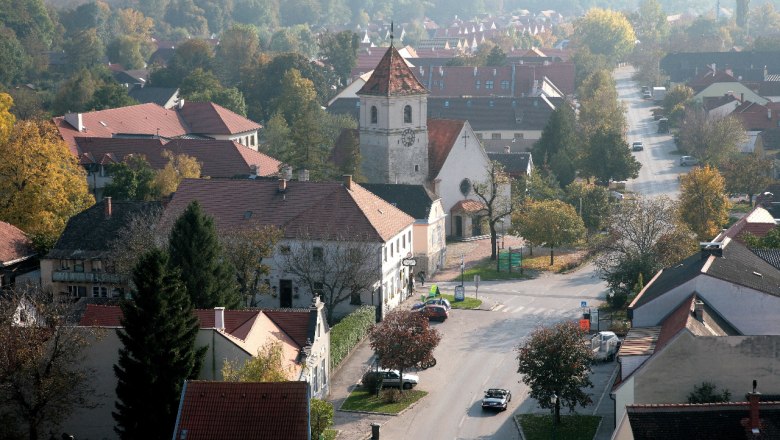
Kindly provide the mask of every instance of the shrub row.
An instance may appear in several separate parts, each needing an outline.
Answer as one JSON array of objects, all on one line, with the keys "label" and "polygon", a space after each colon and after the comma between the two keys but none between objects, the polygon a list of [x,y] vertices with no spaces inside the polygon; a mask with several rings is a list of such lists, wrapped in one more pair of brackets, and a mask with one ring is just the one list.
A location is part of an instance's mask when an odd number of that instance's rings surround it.
[{"label": "shrub row", "polygon": [[335,371],[340,364],[347,356],[354,347],[361,342],[375,321],[376,316],[375,307],[371,306],[363,306],[348,315],[338,323],[331,328],[330,337],[330,341],[331,371]]}]

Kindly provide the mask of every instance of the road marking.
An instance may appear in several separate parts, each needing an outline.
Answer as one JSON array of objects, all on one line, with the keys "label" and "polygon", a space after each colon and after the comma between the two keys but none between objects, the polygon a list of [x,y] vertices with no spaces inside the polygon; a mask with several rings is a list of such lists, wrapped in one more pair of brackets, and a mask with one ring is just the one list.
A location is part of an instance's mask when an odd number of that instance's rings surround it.
[{"label": "road marking", "polygon": [[500,311],[505,307],[507,307],[503,304],[502,304],[498,305],[498,306],[494,308],[494,311]]},{"label": "road marking", "polygon": [[461,419],[458,425],[459,430],[462,426],[467,416],[464,414]]}]

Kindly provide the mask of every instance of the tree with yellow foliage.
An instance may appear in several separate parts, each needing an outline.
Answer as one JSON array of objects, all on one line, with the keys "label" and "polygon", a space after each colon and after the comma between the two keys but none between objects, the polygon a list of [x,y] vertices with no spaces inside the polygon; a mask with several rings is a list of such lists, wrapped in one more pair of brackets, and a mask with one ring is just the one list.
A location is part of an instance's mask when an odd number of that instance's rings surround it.
[{"label": "tree with yellow foliage", "polygon": [[20,121],[13,126],[10,137],[4,142],[0,142],[0,220],[13,224],[29,235],[40,250],[47,250],[59,236],[69,218],[94,204],[94,199],[88,190],[85,172],[59,135],[53,124],[45,121]]},{"label": "tree with yellow foliage", "polygon": [[13,104],[13,98],[8,94],[4,93],[0,93],[0,144],[4,143],[10,134],[15,121],[15,116],[10,111],[10,109]]},{"label": "tree with yellow foliage", "polygon": [[715,167],[705,166],[692,170],[681,178],[681,189],[679,211],[680,219],[691,228],[700,241],[709,241],[715,237],[719,231],[728,220],[728,212],[730,205],[725,193],[725,180]]},{"label": "tree with yellow foliage", "polygon": [[290,380],[294,371],[287,363],[282,342],[269,340],[258,351],[256,355],[246,360],[242,363],[235,361],[225,360],[222,369],[223,380],[229,382],[281,382]]},{"label": "tree with yellow foliage", "polygon": [[592,54],[603,55],[609,60],[616,63],[624,59],[632,50],[636,42],[636,37],[633,27],[624,14],[620,12],[606,9],[592,8],[581,18],[575,21],[574,26],[575,28],[573,38],[575,45],[587,47]]},{"label": "tree with yellow foliage", "polygon": [[161,155],[169,160],[164,168],[156,173],[153,184],[158,195],[163,197],[167,196],[176,191],[181,180],[185,178],[201,178],[201,164],[196,158],[183,154],[175,154],[165,149]]}]

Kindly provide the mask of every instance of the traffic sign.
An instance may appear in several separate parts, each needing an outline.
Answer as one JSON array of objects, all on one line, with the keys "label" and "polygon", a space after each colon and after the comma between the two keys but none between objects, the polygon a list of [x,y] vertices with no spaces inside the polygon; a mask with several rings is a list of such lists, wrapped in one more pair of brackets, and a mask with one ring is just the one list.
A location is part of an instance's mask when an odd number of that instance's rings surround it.
[{"label": "traffic sign", "polygon": [[585,308],[587,307],[587,301],[581,301],[581,303],[580,307]]},{"label": "traffic sign", "polygon": [[464,301],[465,297],[465,288],[462,286],[455,286],[454,299],[456,301]]},{"label": "traffic sign", "polygon": [[416,262],[417,263],[415,258],[406,258],[402,259],[402,265],[405,266],[416,266]]}]

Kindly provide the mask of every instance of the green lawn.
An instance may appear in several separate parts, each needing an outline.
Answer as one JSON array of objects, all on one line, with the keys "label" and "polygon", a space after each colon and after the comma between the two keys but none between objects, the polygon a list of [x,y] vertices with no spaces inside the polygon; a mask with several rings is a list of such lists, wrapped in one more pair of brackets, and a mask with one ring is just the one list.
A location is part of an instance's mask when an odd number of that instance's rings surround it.
[{"label": "green lawn", "polygon": [[[526,274],[520,274],[519,269],[514,268],[511,273],[506,271],[498,272],[496,269],[496,262],[488,260],[465,270],[464,273],[463,278],[465,282],[473,282],[474,275],[480,275],[482,281],[503,280],[525,279],[530,277]],[[461,276],[459,275],[450,281],[461,281]]]},{"label": "green lawn", "polygon": [[373,412],[396,414],[407,408],[409,406],[428,394],[426,391],[418,390],[404,390],[404,398],[401,402],[395,403],[385,403],[382,398],[377,398],[375,394],[369,392],[363,388],[357,387],[350,394],[340,409],[345,410]]},{"label": "green lawn", "polygon": [[[561,424],[555,427],[555,438],[558,440],[592,440],[596,433],[601,417],[597,416],[575,415],[561,415]],[[552,437],[553,429],[551,424],[552,418],[552,414],[519,414],[514,416],[522,427],[526,440],[547,440]]]},{"label": "green lawn", "polygon": [[470,297],[465,297],[464,301],[456,302],[454,300],[454,295],[442,294],[441,296],[449,301],[453,309],[476,309],[482,304],[482,300]]}]

